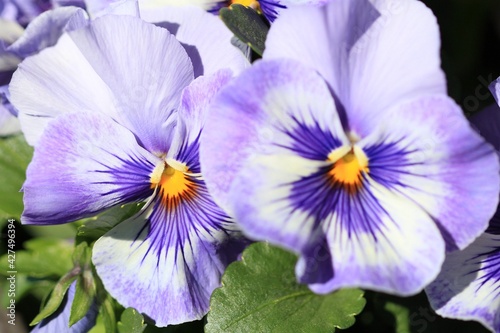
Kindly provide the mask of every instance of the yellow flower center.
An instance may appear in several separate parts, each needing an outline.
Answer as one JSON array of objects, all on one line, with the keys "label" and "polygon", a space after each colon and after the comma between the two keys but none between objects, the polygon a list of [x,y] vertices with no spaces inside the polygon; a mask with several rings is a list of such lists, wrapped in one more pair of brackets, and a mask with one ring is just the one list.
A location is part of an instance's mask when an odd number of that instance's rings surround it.
[{"label": "yellow flower center", "polygon": [[369,173],[368,160],[364,152],[360,148],[353,146],[355,147],[340,147],[328,155],[328,160],[334,162],[328,174],[332,179],[334,183],[339,184],[345,188],[348,192],[353,193],[357,191],[362,186],[362,173]]},{"label": "yellow flower center", "polygon": [[164,163],[157,165],[150,176],[151,188],[158,189],[162,202],[166,207],[171,208],[177,206],[181,199],[190,199],[195,195],[196,184],[192,182],[186,174],[188,172],[188,168],[177,162],[173,161],[169,163]]},{"label": "yellow flower center", "polygon": [[230,3],[233,4],[239,4],[256,9],[258,8],[258,1],[252,0],[231,0]]}]

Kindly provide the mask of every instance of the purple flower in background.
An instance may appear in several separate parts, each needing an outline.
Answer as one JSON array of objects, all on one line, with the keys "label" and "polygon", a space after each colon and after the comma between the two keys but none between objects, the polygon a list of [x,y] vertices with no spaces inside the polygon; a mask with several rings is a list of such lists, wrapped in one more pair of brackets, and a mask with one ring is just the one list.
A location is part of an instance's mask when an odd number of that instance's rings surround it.
[{"label": "purple flower in background", "polygon": [[[428,286],[426,290],[430,303],[437,313],[444,317],[467,320],[477,320],[493,332],[500,333],[500,327],[500,205],[496,213],[491,220],[488,229],[468,247],[461,251],[457,251],[447,255],[441,271],[435,281]],[[492,144],[500,155],[500,109],[497,105],[493,105],[472,117],[471,121],[483,137]],[[498,100],[500,89],[500,79],[490,87]]]},{"label": "purple flower in background", "polygon": [[[170,28],[175,26],[177,38],[166,30],[133,17],[105,16],[92,21],[87,27],[64,34],[55,46],[25,60],[14,75],[10,88],[14,105],[20,112],[19,116],[27,141],[35,146],[34,157],[27,170],[27,178],[23,187],[25,209],[20,220],[26,224],[59,224],[94,215],[110,207],[126,203],[147,201],[139,214],[121,223],[96,242],[93,251],[93,263],[107,291],[126,307],[133,307],[154,320],[157,327],[199,319],[207,312],[210,294],[220,283],[220,278],[225,268],[239,253],[239,242],[230,239],[239,234],[233,222],[213,201],[207,191],[201,173],[198,156],[199,137],[204,125],[206,107],[217,91],[248,64],[243,55],[230,44],[231,34],[217,17],[196,8],[185,8],[176,16],[176,8],[168,8],[169,13],[179,19]],[[191,29],[185,22],[197,22],[197,29]],[[211,50],[204,43],[215,39]]]},{"label": "purple flower in background", "polygon": [[75,294],[76,284],[75,280],[70,286],[58,310],[48,317],[44,319],[34,327],[31,333],[53,333],[57,332],[64,333],[86,333],[95,325],[98,312],[98,307],[94,302],[85,316],[69,328],[69,324],[71,309]]},{"label": "purple flower in background", "polygon": [[216,202],[233,216],[250,238],[269,241],[299,253],[296,273],[300,281],[319,294],[354,286],[403,295],[416,294],[437,276],[447,250],[463,249],[484,231],[497,206],[500,183],[498,158],[490,145],[471,129],[461,110],[446,94],[446,85],[439,58],[440,38],[435,16],[421,2],[412,0],[394,1],[340,0],[323,7],[289,7],[272,25],[268,35],[263,59],[222,90],[212,105],[202,137],[200,159],[207,185]]},{"label": "purple flower in background", "polygon": [[[87,23],[87,16],[84,10],[76,7],[69,7],[57,8],[51,11],[44,12],[51,7],[49,2],[23,1],[6,1],[0,4],[0,125],[0,136],[14,134],[19,131],[19,123],[17,119],[17,111],[12,106],[8,97],[8,88],[12,75],[20,61],[29,56],[35,54],[44,48],[54,45],[63,32],[83,26]],[[68,1],[63,4],[73,4],[77,1]],[[22,26],[30,23],[25,31]],[[21,13],[32,13],[27,16]]]}]

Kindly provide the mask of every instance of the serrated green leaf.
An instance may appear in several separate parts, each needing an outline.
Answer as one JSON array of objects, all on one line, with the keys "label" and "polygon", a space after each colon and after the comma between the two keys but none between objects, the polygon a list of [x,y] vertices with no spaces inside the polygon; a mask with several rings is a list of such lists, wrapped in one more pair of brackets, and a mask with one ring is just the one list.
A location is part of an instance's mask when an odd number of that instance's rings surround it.
[{"label": "serrated green leaf", "polygon": [[41,312],[34,318],[30,325],[35,325],[55,312],[59,307],[68,289],[72,282],[77,278],[78,272],[72,272],[74,271],[68,273],[60,279],[54,288],[47,303],[43,308]]},{"label": "serrated green leaf", "polygon": [[147,325],[144,322],[144,317],[136,310],[132,308],[128,308],[121,314],[121,321],[117,325],[119,333],[143,333]]},{"label": "serrated green leaf", "polygon": [[[15,251],[15,270],[20,274],[25,274],[32,277],[42,278],[47,277],[59,277],[63,275],[72,268],[71,256],[73,251],[73,245],[67,241],[59,239],[36,238],[28,241],[23,244],[27,250]],[[13,269],[8,269],[8,253],[0,258],[0,274],[1,274]]]},{"label": "serrated green leaf", "polygon": [[95,217],[82,221],[82,225],[78,229],[77,236],[92,239],[97,239],[99,238],[119,223],[139,212],[143,205],[144,204],[129,204],[111,208],[105,212]]},{"label": "serrated green leaf", "polygon": [[28,145],[22,135],[15,135],[0,139],[0,217],[4,218],[9,217],[14,217],[19,218],[23,210],[22,194],[20,190],[25,180],[25,170],[31,159],[34,150]]},{"label": "serrated green leaf", "polygon": [[295,277],[294,268],[297,258],[292,254],[279,248],[271,246],[265,243],[258,243],[250,246],[244,251],[242,260],[231,264],[227,269],[222,279],[222,287],[215,290],[211,299],[211,310],[208,315],[208,322],[205,328],[207,333],[242,332],[268,332],[279,333],[283,332],[326,333],[334,332],[335,328],[347,328],[354,324],[354,315],[359,314],[365,305],[362,291],[357,289],[345,289],[326,295],[318,295],[311,292],[307,286],[298,284]]},{"label": "serrated green leaf", "polygon": [[269,28],[266,22],[261,15],[251,8],[238,4],[234,4],[229,8],[223,8],[218,12],[222,20],[235,36],[248,45],[258,54],[262,56],[265,48],[265,42]]}]

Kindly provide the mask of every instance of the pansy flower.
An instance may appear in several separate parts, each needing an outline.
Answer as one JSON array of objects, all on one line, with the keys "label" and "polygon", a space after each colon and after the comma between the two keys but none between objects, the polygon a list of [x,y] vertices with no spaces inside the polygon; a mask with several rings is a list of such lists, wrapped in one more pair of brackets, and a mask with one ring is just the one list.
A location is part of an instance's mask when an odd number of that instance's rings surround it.
[{"label": "pansy flower", "polygon": [[38,323],[31,331],[31,333],[87,333],[95,325],[98,312],[98,307],[94,301],[83,318],[71,326],[69,325],[71,309],[75,295],[76,289],[76,281],[71,284],[58,309],[51,315]]},{"label": "pansy flower", "polygon": [[[227,264],[237,257],[240,244],[230,236],[239,235],[234,223],[213,201],[208,193],[201,173],[198,156],[199,137],[204,123],[206,107],[218,90],[236,73],[249,64],[241,52],[230,44],[231,34],[216,17],[197,8],[191,8],[191,17],[181,16],[204,28],[195,29],[196,35],[189,35],[190,30],[181,24],[177,26],[179,35],[194,44],[182,44],[165,29],[132,17],[108,15],[94,20],[86,28],[70,31],[62,36],[54,47],[46,49],[22,62],[13,77],[10,89],[27,141],[35,146],[34,156],[27,170],[27,178],[23,187],[25,209],[21,218],[21,223],[42,225],[65,223],[93,215],[113,206],[135,202],[147,202],[140,213],[121,223],[97,241],[93,249],[93,262],[106,290],[124,306],[135,308],[153,320],[156,326],[165,326],[201,318],[207,312],[210,294],[220,283],[220,277]],[[213,36],[218,36],[217,50],[205,50],[202,44]]]},{"label": "pansy flower", "polygon": [[[500,206],[499,206],[485,233],[478,238],[466,249],[448,254],[442,268],[441,272],[433,283],[426,288],[427,295],[432,306],[440,316],[458,319],[478,321],[492,331],[499,333],[500,329]],[[496,105],[492,105],[471,118],[471,121],[483,137],[492,144],[500,156],[500,108]],[[492,85],[494,95],[500,96],[500,79]]]},{"label": "pansy flower", "polygon": [[497,206],[500,184],[498,159],[493,149],[470,127],[461,110],[446,94],[446,85],[439,58],[440,38],[435,16],[421,2],[410,0],[395,1],[339,0],[322,7],[307,6],[288,8],[270,27],[263,59],[222,90],[212,105],[202,137],[201,160],[207,185],[217,203],[232,215],[250,238],[278,244],[299,254],[296,273],[300,282],[307,284],[314,292],[326,293],[339,288],[356,286],[401,295],[416,294],[437,276],[447,251],[463,249],[484,231]]}]

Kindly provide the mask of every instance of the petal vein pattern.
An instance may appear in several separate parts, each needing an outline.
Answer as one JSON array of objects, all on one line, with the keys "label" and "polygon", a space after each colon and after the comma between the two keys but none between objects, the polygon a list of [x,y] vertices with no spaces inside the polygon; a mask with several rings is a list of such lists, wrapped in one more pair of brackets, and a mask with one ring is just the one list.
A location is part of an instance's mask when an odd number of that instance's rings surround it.
[{"label": "petal vein pattern", "polygon": [[[500,183],[498,159],[493,150],[470,127],[457,105],[444,95],[423,95],[391,106],[378,114],[378,118],[370,128],[371,117],[365,119],[364,127],[370,131],[361,133],[350,127],[350,109],[338,110],[335,96],[323,78],[312,69],[292,59],[261,60],[223,89],[211,108],[202,138],[201,160],[207,185],[220,205],[232,213],[250,238],[270,241],[300,253],[296,271],[298,278],[320,294],[340,288],[357,286],[402,295],[416,294],[437,276],[446,251],[464,248],[486,229],[487,223],[495,211]],[[342,111],[346,113],[347,123],[341,121]],[[463,201],[473,200],[475,209]]]},{"label": "petal vein pattern", "polygon": [[[116,205],[146,201],[146,205],[138,214],[119,224],[96,242],[93,251],[93,263],[107,291],[121,304],[133,307],[145,314],[159,326],[177,324],[202,318],[208,311],[210,294],[218,286],[225,267],[236,258],[246,244],[232,220],[212,199],[205,185],[198,155],[200,134],[204,126],[207,109],[216,94],[233,76],[232,70],[215,68],[213,73],[194,78],[191,60],[181,44],[166,30],[133,17],[118,17],[110,15],[93,20],[88,27],[63,35],[57,44],[26,60],[14,81],[13,98],[23,118],[24,130],[39,128],[32,138],[35,146],[34,158],[28,168],[24,191],[25,210],[21,222],[31,224],[51,224],[64,223],[90,216]],[[238,72],[247,64],[243,61],[231,64]],[[134,55],[133,62],[126,55]]]}]

